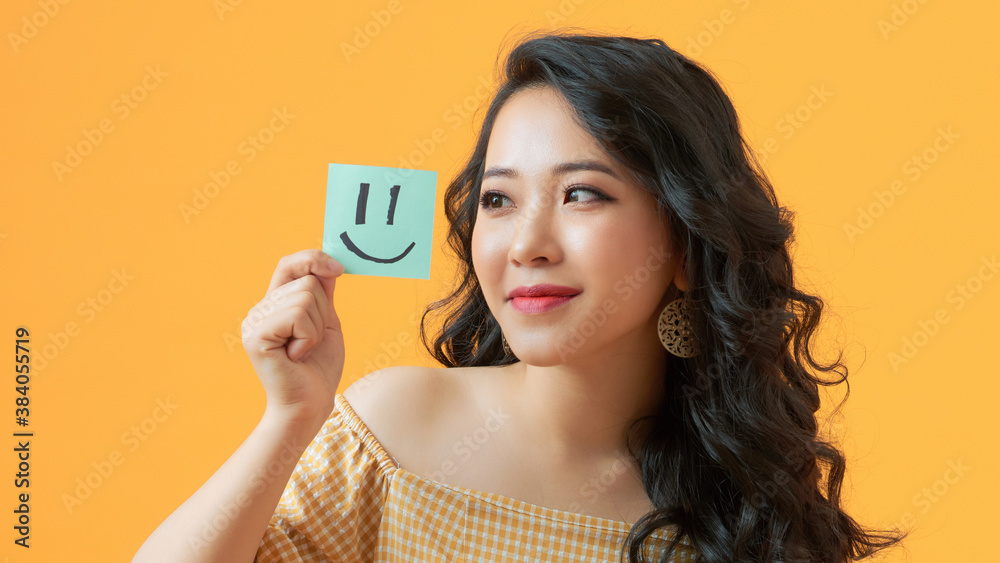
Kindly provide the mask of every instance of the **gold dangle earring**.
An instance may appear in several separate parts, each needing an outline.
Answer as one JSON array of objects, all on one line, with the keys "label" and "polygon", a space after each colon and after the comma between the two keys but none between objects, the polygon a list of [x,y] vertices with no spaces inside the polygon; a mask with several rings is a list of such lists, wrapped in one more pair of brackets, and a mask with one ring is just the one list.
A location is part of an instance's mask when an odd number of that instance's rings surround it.
[{"label": "gold dangle earring", "polygon": [[658,327],[659,339],[666,350],[676,356],[683,358],[695,357],[700,351],[693,333],[692,322],[686,297],[678,298],[666,305],[659,316]]}]

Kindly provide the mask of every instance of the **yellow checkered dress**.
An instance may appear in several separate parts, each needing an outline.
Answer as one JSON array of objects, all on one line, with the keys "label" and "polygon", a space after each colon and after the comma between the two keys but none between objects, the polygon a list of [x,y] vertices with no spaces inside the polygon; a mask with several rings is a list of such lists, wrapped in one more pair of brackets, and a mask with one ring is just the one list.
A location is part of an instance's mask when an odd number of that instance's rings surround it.
[{"label": "yellow checkered dress", "polygon": [[[415,475],[401,468],[383,448],[342,396],[337,394],[332,415],[305,452],[288,483],[259,547],[255,562],[415,562],[432,561],[463,562],[617,561],[631,525],[624,522],[543,507],[496,494],[449,485]],[[663,548],[673,537],[673,531],[660,528],[645,545],[648,560],[656,561],[654,547]],[[695,562],[695,549],[685,540],[676,546],[674,562]]]}]

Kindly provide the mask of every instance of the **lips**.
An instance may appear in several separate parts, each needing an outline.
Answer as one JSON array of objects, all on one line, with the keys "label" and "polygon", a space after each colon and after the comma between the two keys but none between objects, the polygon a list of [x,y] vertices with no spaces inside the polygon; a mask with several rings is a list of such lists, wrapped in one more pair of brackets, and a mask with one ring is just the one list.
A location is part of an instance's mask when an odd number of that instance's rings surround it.
[{"label": "lips", "polygon": [[558,297],[573,296],[579,294],[581,291],[571,287],[548,284],[540,284],[532,286],[521,286],[514,289],[508,296],[509,299],[520,297],[529,297],[533,298],[540,297]]},{"label": "lips", "polygon": [[578,295],[581,291],[570,287],[546,284],[531,286],[521,286],[510,292],[509,299],[513,308],[520,312],[529,314],[546,312],[567,303]]}]

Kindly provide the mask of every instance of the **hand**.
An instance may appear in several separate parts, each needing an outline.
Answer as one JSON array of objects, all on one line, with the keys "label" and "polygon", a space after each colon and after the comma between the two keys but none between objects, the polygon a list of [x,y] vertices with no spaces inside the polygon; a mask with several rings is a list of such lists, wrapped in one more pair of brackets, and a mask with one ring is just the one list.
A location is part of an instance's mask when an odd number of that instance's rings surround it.
[{"label": "hand", "polygon": [[314,426],[317,431],[333,410],[334,400],[344,367],[345,348],[341,325],[333,305],[333,296],[336,278],[344,272],[344,266],[318,249],[308,249],[280,258],[265,297],[249,311],[241,326],[243,344],[253,366],[265,389],[267,400],[266,413],[288,422]]}]

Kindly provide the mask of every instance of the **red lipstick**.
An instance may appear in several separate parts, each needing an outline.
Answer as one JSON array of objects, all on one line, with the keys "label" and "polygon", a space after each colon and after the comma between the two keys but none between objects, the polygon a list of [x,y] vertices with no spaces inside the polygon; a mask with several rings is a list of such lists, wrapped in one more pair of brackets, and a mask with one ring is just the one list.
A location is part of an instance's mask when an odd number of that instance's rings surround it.
[{"label": "red lipstick", "polygon": [[532,314],[543,313],[558,307],[568,302],[581,292],[579,290],[571,287],[548,284],[540,284],[532,286],[520,286],[511,291],[508,296],[512,306],[516,310],[523,313]]}]

